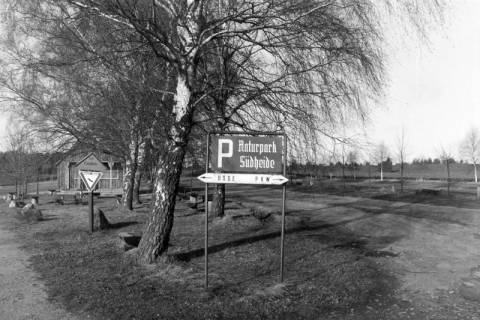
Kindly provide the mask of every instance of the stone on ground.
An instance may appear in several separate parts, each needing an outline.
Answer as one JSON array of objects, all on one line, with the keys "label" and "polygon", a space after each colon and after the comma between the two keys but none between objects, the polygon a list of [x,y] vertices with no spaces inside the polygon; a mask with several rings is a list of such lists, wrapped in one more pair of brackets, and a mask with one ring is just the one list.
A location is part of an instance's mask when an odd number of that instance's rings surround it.
[{"label": "stone on ground", "polygon": [[463,280],[460,287],[459,291],[461,296],[466,299],[474,301],[480,302],[480,272],[479,267],[471,268],[470,276],[462,279]]},{"label": "stone on ground", "polygon": [[41,210],[34,205],[30,203],[29,203],[22,208],[20,212],[21,216],[25,217],[28,220],[39,221],[43,220],[43,216]]},{"label": "stone on ground", "polygon": [[118,234],[118,235],[120,239],[119,245],[124,251],[128,251],[137,247],[138,247],[139,241],[140,243],[141,236],[132,234],[133,233],[126,232],[122,232]]}]

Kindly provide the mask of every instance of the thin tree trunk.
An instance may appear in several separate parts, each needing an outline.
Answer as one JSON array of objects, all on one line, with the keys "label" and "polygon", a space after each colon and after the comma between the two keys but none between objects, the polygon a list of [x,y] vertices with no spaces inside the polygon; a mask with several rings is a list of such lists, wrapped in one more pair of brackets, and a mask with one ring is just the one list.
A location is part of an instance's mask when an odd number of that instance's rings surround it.
[{"label": "thin tree trunk", "polygon": [[477,168],[477,166],[475,162],[473,163],[474,167],[474,177],[475,183],[478,183]]},{"label": "thin tree trunk", "polygon": [[125,162],[125,169],[123,179],[123,185],[122,206],[129,210],[133,210],[133,196],[134,192],[133,192],[135,181],[135,175],[137,170],[138,164],[137,162],[138,158],[138,143],[136,139],[132,139],[129,147],[130,151],[130,155]]},{"label": "thin tree trunk", "polygon": [[383,163],[381,163],[380,168],[381,169],[380,176],[380,180],[383,181]]},{"label": "thin tree trunk", "polygon": [[449,197],[450,193],[450,170],[449,161],[447,158],[446,162],[447,170],[447,194]]},{"label": "thin tree trunk", "polygon": [[403,193],[404,189],[404,163],[402,160],[400,170],[401,179],[400,177],[401,188],[400,192]]},{"label": "thin tree trunk", "polygon": [[212,209],[213,213],[215,217],[223,217],[224,215],[225,203],[225,184],[216,184],[215,186],[213,198]]},{"label": "thin tree trunk", "polygon": [[142,171],[138,169],[137,170],[135,176],[134,182],[133,195],[133,202],[136,204],[141,204],[140,195],[140,190],[142,175]]},{"label": "thin tree trunk", "polygon": [[[214,192],[212,202],[212,213],[214,217],[223,217],[224,215],[225,201],[225,184],[216,184],[214,188]],[[218,127],[219,131],[224,131],[226,128],[226,124],[220,121],[219,120]],[[224,108],[224,104],[225,104],[223,99],[219,100],[221,101],[217,101],[217,108],[222,109]]]},{"label": "thin tree trunk", "polygon": [[145,161],[145,142],[144,142],[139,145],[137,155],[137,169],[135,173],[134,181],[133,194],[133,202],[136,204],[141,204],[140,197],[140,191],[141,183]]}]

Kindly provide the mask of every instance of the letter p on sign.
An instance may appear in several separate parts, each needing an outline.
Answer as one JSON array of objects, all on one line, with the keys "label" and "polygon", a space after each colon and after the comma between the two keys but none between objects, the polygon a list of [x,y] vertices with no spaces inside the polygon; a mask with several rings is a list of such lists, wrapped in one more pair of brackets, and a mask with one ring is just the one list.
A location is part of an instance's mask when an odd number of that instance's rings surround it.
[{"label": "letter p on sign", "polygon": [[[224,157],[232,157],[233,155],[233,141],[229,139],[219,139],[218,142],[218,167],[222,169],[222,161]],[[225,153],[224,150],[223,145],[227,145],[227,150]]]}]

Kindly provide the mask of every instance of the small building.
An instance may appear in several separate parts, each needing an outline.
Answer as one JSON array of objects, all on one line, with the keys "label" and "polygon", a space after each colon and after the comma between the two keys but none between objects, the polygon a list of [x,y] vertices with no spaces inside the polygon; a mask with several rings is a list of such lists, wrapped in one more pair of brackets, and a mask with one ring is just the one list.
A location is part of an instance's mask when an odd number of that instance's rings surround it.
[{"label": "small building", "polygon": [[122,189],[123,171],[123,160],[117,157],[105,153],[97,152],[73,151],[71,150],[64,158],[57,163],[57,170],[58,188],[62,191],[71,191],[86,190],[86,189],[79,175],[79,169],[84,166],[93,167],[98,171],[104,173],[95,190],[107,192],[117,192]]}]

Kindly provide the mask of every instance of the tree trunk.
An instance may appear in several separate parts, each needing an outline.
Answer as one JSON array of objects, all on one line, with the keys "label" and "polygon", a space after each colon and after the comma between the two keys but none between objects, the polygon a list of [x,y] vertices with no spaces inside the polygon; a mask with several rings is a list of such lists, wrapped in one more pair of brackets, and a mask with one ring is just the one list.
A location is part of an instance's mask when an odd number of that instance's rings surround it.
[{"label": "tree trunk", "polygon": [[225,184],[216,184],[215,187],[215,191],[213,197],[213,204],[212,202],[213,209],[212,209],[214,217],[223,217],[224,215],[225,201]]},{"label": "tree trunk", "polygon": [[380,180],[383,181],[383,163],[381,163],[380,168]]},{"label": "tree trunk", "polygon": [[176,146],[166,153],[159,162],[154,189],[152,212],[146,225],[139,246],[139,261],[146,263],[150,263],[167,250],[171,231],[173,225],[175,204],[186,147],[187,146]]},{"label": "tree trunk", "polygon": [[134,182],[133,195],[133,202],[136,204],[141,204],[140,197],[140,188],[142,176],[142,171],[139,169],[137,169],[135,176]]},{"label": "tree trunk", "polygon": [[474,167],[474,177],[475,183],[478,183],[477,168],[477,166],[475,162],[473,163]]},{"label": "tree trunk", "polygon": [[21,198],[25,198],[27,193],[28,193],[28,180],[26,176],[24,179],[24,184],[23,197]]},{"label": "tree trunk", "polygon": [[166,143],[166,149],[159,157],[154,188],[152,211],[146,225],[138,249],[138,261],[145,263],[151,263],[168,249],[169,240],[174,220],[174,213],[176,197],[177,193],[185,155],[188,143],[188,137],[190,133],[193,121],[193,110],[190,104],[191,94],[191,90],[187,82],[189,70],[186,70],[187,73],[180,72],[177,76],[177,84],[175,100],[175,104],[173,110],[175,121],[171,128],[170,138]]},{"label": "tree trunk", "polygon": [[400,170],[400,174],[401,178],[400,176],[401,189],[400,192],[403,193],[404,189],[404,163],[402,160]]},{"label": "tree trunk", "polygon": [[189,137],[193,124],[192,85],[196,78],[196,55],[198,47],[197,38],[200,29],[199,22],[200,13],[203,6],[190,6],[186,15],[185,23],[178,24],[176,30],[181,47],[185,48],[186,52],[178,57],[176,68],[177,73],[175,99],[172,112],[173,120],[164,152],[159,157],[155,179],[152,210],[145,227],[138,249],[138,261],[145,263],[150,263],[167,250],[174,219],[175,202]]},{"label": "tree trunk", "polygon": [[130,143],[129,150],[130,148],[130,153],[129,157],[125,160],[125,167],[123,179],[123,183],[122,206],[129,210],[133,210],[133,196],[134,192],[133,192],[135,181],[135,175],[137,170],[138,164],[137,162],[138,158],[138,143],[134,138]]},{"label": "tree trunk", "polygon": [[136,204],[141,204],[140,197],[140,191],[142,175],[144,167],[145,161],[145,142],[144,142],[139,145],[138,149],[137,160],[137,167],[134,178],[133,197],[133,202]]},{"label": "tree trunk", "polygon": [[449,161],[447,158],[446,162],[447,170],[447,194],[449,197],[450,193],[450,170]]}]

